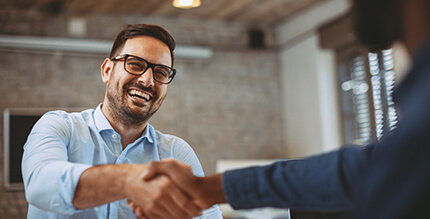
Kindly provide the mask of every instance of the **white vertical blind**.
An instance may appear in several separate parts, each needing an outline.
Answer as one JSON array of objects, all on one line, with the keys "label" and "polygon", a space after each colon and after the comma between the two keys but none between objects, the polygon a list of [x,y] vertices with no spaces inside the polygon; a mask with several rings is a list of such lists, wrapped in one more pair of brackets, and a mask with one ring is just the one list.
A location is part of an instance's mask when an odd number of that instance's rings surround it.
[{"label": "white vertical blind", "polygon": [[381,77],[380,78],[381,72],[379,67],[379,63],[378,54],[376,53],[368,53],[369,70],[371,75],[371,81],[373,101],[374,110],[375,118],[375,122],[376,131],[375,129],[377,141],[378,139],[379,141],[383,134],[384,121],[383,102],[382,90]]},{"label": "white vertical blind", "polygon": [[[397,121],[397,116],[392,96],[395,80],[394,66],[392,49],[371,53],[357,53],[344,61],[340,66],[349,66],[339,73],[340,78],[343,113],[344,125],[344,139],[346,144],[359,144],[363,145],[374,141],[378,141],[385,135],[395,128]],[[353,108],[347,105],[353,104]]]},{"label": "white vertical blind", "polygon": [[392,49],[388,50],[382,51],[384,63],[384,67],[385,73],[384,77],[385,83],[385,90],[387,97],[388,111],[389,131],[393,130],[396,126],[397,122],[397,115],[392,97],[392,93],[394,89],[395,81],[395,73],[394,71],[393,50]]},{"label": "white vertical blind", "polygon": [[353,83],[353,99],[355,104],[356,116],[356,120],[358,127],[358,138],[359,142],[366,143],[371,140],[372,133],[371,126],[370,109],[369,98],[368,94],[369,88],[367,81],[367,72],[365,68],[365,64],[364,60],[362,56],[359,56],[352,59],[351,76]]}]

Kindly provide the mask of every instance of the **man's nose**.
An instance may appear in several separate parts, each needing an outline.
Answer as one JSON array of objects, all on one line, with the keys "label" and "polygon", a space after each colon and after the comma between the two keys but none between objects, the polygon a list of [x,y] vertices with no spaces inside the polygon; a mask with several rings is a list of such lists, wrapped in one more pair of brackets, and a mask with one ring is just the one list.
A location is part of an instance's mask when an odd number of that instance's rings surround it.
[{"label": "man's nose", "polygon": [[145,72],[141,75],[139,76],[138,81],[142,82],[145,86],[153,86],[154,84],[153,73],[153,69],[150,67],[148,67]]}]

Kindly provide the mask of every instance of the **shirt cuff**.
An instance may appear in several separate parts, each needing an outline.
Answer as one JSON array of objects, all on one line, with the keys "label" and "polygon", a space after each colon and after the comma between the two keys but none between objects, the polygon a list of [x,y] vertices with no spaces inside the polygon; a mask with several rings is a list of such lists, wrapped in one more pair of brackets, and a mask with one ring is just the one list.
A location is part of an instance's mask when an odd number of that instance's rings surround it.
[{"label": "shirt cuff", "polygon": [[261,167],[251,167],[247,168],[227,171],[223,174],[222,180],[224,191],[225,196],[228,203],[235,209],[247,209],[252,208],[257,206],[257,202],[259,199],[257,185],[257,169]]},{"label": "shirt cuff", "polygon": [[74,213],[80,210],[76,208],[75,208],[72,203],[74,196],[75,191],[81,175],[85,170],[91,167],[90,165],[82,164],[74,164],[64,169],[62,175],[60,179],[60,187],[59,185],[60,191],[59,193],[60,197],[60,201],[59,205],[68,213]]}]

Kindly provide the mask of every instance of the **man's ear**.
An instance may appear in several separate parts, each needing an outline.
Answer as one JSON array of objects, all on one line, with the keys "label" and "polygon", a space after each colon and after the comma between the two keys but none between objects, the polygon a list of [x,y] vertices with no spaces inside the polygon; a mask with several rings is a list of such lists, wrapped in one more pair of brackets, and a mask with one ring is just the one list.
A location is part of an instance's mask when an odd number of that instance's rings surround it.
[{"label": "man's ear", "polygon": [[101,74],[102,80],[105,84],[106,83],[108,82],[113,69],[113,62],[108,58],[106,58],[102,64],[101,67]]}]

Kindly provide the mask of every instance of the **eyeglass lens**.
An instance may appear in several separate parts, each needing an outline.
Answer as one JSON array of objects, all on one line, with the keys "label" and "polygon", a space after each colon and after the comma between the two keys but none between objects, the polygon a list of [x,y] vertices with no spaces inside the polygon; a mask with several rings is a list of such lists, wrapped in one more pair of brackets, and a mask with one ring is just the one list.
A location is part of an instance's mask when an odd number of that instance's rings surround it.
[{"label": "eyeglass lens", "polygon": [[157,65],[152,65],[147,62],[147,61],[132,56],[128,56],[125,63],[125,70],[132,74],[139,75],[143,73],[147,70],[148,67],[151,67],[153,71],[153,76],[155,80],[160,82],[163,83],[168,83],[170,80],[171,69],[165,66]]}]

